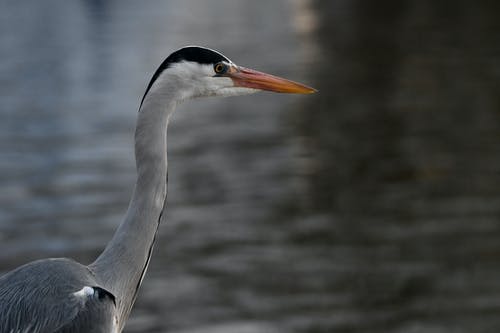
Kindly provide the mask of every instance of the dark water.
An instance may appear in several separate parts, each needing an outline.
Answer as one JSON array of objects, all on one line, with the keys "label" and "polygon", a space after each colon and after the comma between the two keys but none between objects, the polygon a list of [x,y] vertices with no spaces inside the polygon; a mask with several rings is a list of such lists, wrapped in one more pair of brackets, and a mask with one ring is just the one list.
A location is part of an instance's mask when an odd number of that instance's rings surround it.
[{"label": "dark water", "polygon": [[101,251],[124,214],[135,177],[132,136],[139,99],[154,68],[171,51],[186,44],[201,44],[218,49],[240,64],[310,83],[321,91],[313,96],[287,96],[264,94],[227,99],[207,99],[185,104],[177,113],[169,129],[169,195],[168,208],[151,264],[126,332],[224,333],[311,332],[500,332],[500,6],[492,2],[383,1],[369,4],[365,1],[163,1],[6,1],[0,4],[0,272],[31,260],[51,256],[70,256],[88,264]]}]

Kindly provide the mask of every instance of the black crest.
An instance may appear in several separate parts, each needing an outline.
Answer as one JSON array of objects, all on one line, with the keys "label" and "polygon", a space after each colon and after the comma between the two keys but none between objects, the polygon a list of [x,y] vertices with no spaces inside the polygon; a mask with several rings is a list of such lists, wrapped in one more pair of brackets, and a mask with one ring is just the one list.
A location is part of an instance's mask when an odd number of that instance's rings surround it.
[{"label": "black crest", "polygon": [[222,61],[231,62],[230,60],[221,54],[213,50],[207,48],[196,46],[187,46],[176,51],[169,55],[158,68],[152,77],[148,85],[144,95],[141,102],[141,106],[145,97],[154,83],[158,78],[163,71],[168,68],[173,64],[178,63],[182,61],[186,61],[195,62],[202,64],[214,64]]},{"label": "black crest", "polygon": [[221,54],[213,50],[207,48],[195,46],[189,46],[180,49],[174,52],[170,55],[167,58],[162,64],[160,68],[164,67],[168,68],[168,66],[174,63],[182,61],[187,61],[196,62],[202,64],[214,64],[223,61],[229,62],[231,61]]}]

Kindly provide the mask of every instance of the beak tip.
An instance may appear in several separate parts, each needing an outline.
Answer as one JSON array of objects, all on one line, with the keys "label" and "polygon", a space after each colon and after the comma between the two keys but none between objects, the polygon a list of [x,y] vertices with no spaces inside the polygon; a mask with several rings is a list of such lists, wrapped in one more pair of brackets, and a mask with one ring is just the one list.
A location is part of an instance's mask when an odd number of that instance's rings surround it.
[{"label": "beak tip", "polygon": [[304,89],[296,93],[303,94],[313,94],[318,92],[319,90],[316,89],[311,87],[305,86],[304,85]]},{"label": "beak tip", "polygon": [[318,90],[312,87],[295,82],[291,81],[287,81],[290,82],[292,86],[290,90],[288,92],[292,93],[301,94],[312,94],[318,92]]}]

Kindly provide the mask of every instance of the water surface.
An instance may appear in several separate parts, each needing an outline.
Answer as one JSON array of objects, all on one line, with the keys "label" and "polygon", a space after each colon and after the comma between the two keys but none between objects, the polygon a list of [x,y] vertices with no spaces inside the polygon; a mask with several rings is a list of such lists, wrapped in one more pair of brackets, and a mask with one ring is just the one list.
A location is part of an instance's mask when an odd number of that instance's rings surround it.
[{"label": "water surface", "polygon": [[3,1],[0,8],[0,272],[42,257],[70,256],[82,262],[91,262],[106,244],[124,214],[134,182],[133,133],[139,100],[154,69],[172,50],[187,44],[199,44],[218,49],[239,64],[309,83],[321,91],[313,96],[257,95],[225,99],[206,99],[187,103],[178,110],[169,128],[169,200],[151,265],[125,332],[223,333],[314,332],[498,332],[500,328],[500,265],[500,100],[497,87],[500,78],[499,7],[459,1],[448,7],[429,1],[388,1],[371,5],[360,1],[275,1],[268,3],[228,0],[213,2],[181,1],[51,1],[39,2]]}]

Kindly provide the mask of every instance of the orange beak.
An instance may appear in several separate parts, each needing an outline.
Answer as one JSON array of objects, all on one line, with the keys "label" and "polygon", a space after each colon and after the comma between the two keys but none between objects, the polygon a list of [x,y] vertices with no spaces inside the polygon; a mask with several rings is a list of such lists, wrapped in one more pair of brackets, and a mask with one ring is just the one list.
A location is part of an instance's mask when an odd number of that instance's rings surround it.
[{"label": "orange beak", "polygon": [[317,92],[317,90],[302,84],[289,80],[268,74],[254,70],[242,67],[231,67],[225,75],[233,80],[235,86],[250,88],[269,91],[283,93],[289,93],[308,94]]}]

